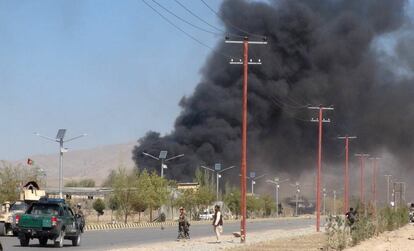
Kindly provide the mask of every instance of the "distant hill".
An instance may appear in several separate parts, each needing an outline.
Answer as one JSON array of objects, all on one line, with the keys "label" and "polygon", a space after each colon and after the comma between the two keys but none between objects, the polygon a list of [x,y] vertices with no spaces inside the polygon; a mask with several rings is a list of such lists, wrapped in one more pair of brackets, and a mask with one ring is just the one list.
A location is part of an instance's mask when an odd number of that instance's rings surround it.
[{"label": "distant hill", "polygon": [[[137,144],[134,142],[129,143],[103,146],[91,149],[79,150],[70,151],[64,154],[63,161],[63,167],[64,181],[73,180],[71,179],[77,180],[86,178],[90,178],[95,180],[97,186],[101,185],[112,169],[113,171],[121,165],[131,168],[135,165],[132,159],[132,153],[133,147]],[[46,171],[48,186],[58,186],[58,176],[59,160],[58,151],[56,154],[44,155],[36,155],[29,157],[34,160],[34,166],[38,166]],[[30,168],[34,167],[26,164],[27,159],[15,161],[16,164],[21,164]]]}]

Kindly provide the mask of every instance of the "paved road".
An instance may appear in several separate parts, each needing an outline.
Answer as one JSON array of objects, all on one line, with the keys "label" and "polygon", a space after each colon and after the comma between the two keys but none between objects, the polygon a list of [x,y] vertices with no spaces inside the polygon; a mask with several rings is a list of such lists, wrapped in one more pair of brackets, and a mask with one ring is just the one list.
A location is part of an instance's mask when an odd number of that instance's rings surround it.
[{"label": "paved road", "polygon": [[[177,235],[177,226],[168,226],[163,230],[159,228],[126,229],[122,230],[107,230],[91,231],[83,233],[81,246],[74,248],[69,240],[65,240],[64,250],[106,250],[118,247],[127,247],[138,246],[141,244],[147,244],[165,241],[170,241],[175,239]],[[275,229],[279,229],[292,230],[305,227],[314,224],[315,219],[289,219],[269,220],[250,222],[247,223],[247,231],[259,231]],[[53,248],[52,241],[49,241],[47,247],[40,247],[37,239],[31,240],[29,247],[21,247],[17,237],[0,237],[4,250],[8,251],[19,250],[41,251],[46,249]],[[211,225],[192,225],[190,229],[190,234],[192,238],[214,236]],[[224,228],[225,233],[229,233],[239,231],[240,223],[225,223]]]}]

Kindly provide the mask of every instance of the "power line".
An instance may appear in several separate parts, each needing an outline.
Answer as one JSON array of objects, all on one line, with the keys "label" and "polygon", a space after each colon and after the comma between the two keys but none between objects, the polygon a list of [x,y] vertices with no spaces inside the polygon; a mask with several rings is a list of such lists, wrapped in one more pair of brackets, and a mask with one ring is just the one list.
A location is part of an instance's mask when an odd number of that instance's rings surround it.
[{"label": "power line", "polygon": [[192,15],[199,20],[207,25],[220,32],[229,34],[229,35],[237,37],[242,37],[244,36],[240,35],[228,32],[214,25],[213,25],[207,21],[203,19],[188,8],[182,3],[180,1],[176,0],[174,0],[175,2]]},{"label": "power line", "polygon": [[208,45],[204,43],[181,28],[174,23],[157,10],[147,2],[144,0],[142,0],[144,3],[145,4],[155,12],[163,19],[175,28],[180,31],[188,37],[201,45],[209,49],[214,52],[214,53],[224,57],[224,58],[228,59],[232,58],[230,56],[226,55],[215,50],[215,49]]},{"label": "power line", "polygon": [[195,25],[181,17],[177,15],[173,12],[171,11],[155,0],[150,0],[153,2],[165,11],[172,15],[181,21],[197,29],[217,36],[221,36],[222,34],[208,30],[205,29],[199,26]]},{"label": "power line", "polygon": [[[228,20],[226,20],[229,25],[235,29],[248,35],[262,38],[265,36],[249,32],[245,30],[240,28],[237,26],[233,24]],[[200,1],[212,12],[220,19],[224,19],[223,20],[225,19],[219,15],[217,11],[216,11],[203,0]],[[239,34],[238,36],[240,36]]]}]

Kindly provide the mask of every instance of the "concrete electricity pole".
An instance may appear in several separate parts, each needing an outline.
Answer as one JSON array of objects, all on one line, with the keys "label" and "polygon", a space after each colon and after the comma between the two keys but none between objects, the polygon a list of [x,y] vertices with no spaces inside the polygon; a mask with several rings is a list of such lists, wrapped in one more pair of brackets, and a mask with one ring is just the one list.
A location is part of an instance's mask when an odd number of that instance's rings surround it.
[{"label": "concrete electricity pole", "polygon": [[390,192],[389,194],[390,188],[390,178],[393,176],[391,175],[384,175],[387,179],[387,206],[391,205],[390,204]]},{"label": "concrete electricity pole", "polygon": [[365,161],[365,157],[369,157],[371,155],[364,153],[358,153],[360,154],[355,154],[355,156],[359,157],[360,163],[360,200],[364,205],[364,171]]},{"label": "concrete electricity pole", "polygon": [[326,199],[327,193],[326,188],[323,188],[323,215],[326,215]]},{"label": "concrete electricity pole", "polygon": [[373,158],[369,158],[372,162],[372,182],[371,186],[372,194],[372,202],[374,207],[374,211],[376,211],[376,206],[377,200],[376,191],[377,173],[378,166],[377,168],[378,163],[377,161],[382,158],[376,157],[371,157]]},{"label": "concrete electricity pole", "polygon": [[333,190],[333,215],[336,215],[336,190]]},{"label": "concrete electricity pole", "polygon": [[322,150],[322,123],[329,123],[331,119],[323,119],[323,111],[326,110],[332,110],[335,108],[331,107],[324,107],[321,105],[318,107],[308,107],[308,109],[317,110],[319,111],[319,118],[317,119],[311,119],[311,122],[318,122],[319,124],[318,150],[317,167],[317,176],[316,197],[316,231],[319,232],[320,230],[320,193],[321,188],[320,186],[321,182]]},{"label": "concrete electricity pole", "polygon": [[263,45],[267,44],[267,41],[249,41],[248,37],[245,37],[243,41],[238,41],[226,40],[225,43],[238,44],[243,44],[243,61],[238,61],[238,62],[231,60],[230,64],[243,64],[243,87],[242,94],[243,92],[242,101],[242,127],[241,166],[241,202],[241,225],[240,229],[241,235],[241,242],[244,243],[246,238],[246,183],[247,161],[247,107],[248,73],[248,65],[257,65],[261,64],[261,61],[255,62],[248,60],[248,50],[249,44]]},{"label": "concrete electricity pole", "polygon": [[349,136],[347,135],[343,137],[341,136],[337,138],[340,139],[344,139],[345,141],[345,161],[344,180],[344,213],[345,215],[349,207],[349,140],[351,139],[355,139],[358,137],[354,136]]}]

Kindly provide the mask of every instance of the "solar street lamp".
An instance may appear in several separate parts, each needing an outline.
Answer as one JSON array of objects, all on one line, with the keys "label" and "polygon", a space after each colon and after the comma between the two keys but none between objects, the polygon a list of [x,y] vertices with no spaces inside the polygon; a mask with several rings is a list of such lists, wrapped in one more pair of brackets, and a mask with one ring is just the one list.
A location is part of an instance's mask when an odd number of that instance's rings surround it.
[{"label": "solar street lamp", "polygon": [[169,151],[161,150],[158,157],[155,157],[155,156],[145,152],[142,152],[143,155],[162,162],[161,163],[160,169],[161,168],[160,174],[162,179],[164,175],[164,169],[166,169],[169,167],[164,163],[174,159],[179,158],[184,156],[184,154],[180,154],[172,157],[171,158],[167,158],[168,152]]},{"label": "solar street lamp", "polygon": [[62,192],[63,184],[63,153],[65,153],[69,150],[66,147],[65,149],[63,143],[65,143],[88,135],[86,134],[82,134],[78,136],[71,138],[67,140],[64,140],[67,129],[59,129],[55,138],[44,136],[38,133],[34,133],[35,135],[47,140],[54,142],[58,142],[60,147],[59,152],[59,195],[62,200],[63,196]]}]

